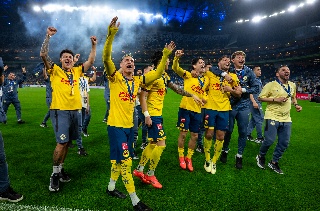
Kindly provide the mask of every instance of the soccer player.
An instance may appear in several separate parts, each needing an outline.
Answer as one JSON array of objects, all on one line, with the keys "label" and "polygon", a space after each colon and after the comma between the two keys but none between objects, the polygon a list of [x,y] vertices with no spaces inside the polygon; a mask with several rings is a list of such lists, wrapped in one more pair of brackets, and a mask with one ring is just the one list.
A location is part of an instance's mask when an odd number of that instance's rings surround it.
[{"label": "soccer player", "polygon": [[[145,117],[145,121],[148,127],[148,139],[149,143],[143,151],[141,159],[137,168],[133,172],[134,176],[138,177],[145,183],[150,183],[153,187],[158,188],[162,188],[161,182],[159,182],[154,174],[157,166],[160,160],[162,152],[163,152],[166,146],[166,136],[163,125],[163,121],[162,112],[164,100],[168,87],[178,94],[188,97],[192,97],[196,102],[201,103],[202,101],[195,95],[191,94],[187,92],[171,81],[169,75],[164,71],[161,78],[156,80],[151,85],[143,87],[143,88],[140,94],[140,101],[143,113]],[[156,68],[159,64],[164,54],[160,51],[156,51],[152,58],[152,62]],[[150,160],[149,170],[148,170],[147,174],[144,174],[143,170],[149,160]],[[165,70],[168,70],[168,66],[170,61],[168,58]]]},{"label": "soccer player", "polygon": [[296,95],[296,86],[293,82],[289,81],[290,73],[290,69],[286,66],[281,66],[277,69],[276,76],[276,80],[268,83],[264,86],[259,96],[259,100],[263,102],[267,102],[267,106],[265,112],[265,116],[266,124],[264,132],[265,138],[261,145],[259,155],[256,156],[257,164],[260,168],[265,169],[265,157],[270,147],[275,141],[278,135],[278,142],[274,150],[273,156],[272,160],[267,165],[278,174],[283,174],[278,162],[287,148],[290,141],[292,121],[290,116],[291,104],[293,104],[297,112],[301,112],[302,108],[297,102]]},{"label": "soccer player", "polygon": [[[202,153],[204,153],[203,139],[205,131],[204,123],[205,121],[205,110],[204,105],[201,109],[201,113],[200,126],[200,130],[198,134],[197,146],[196,151]],[[207,64],[206,62],[205,68],[205,72],[207,72],[211,67],[212,69],[212,65],[209,61]]]},{"label": "soccer player", "polygon": [[240,98],[232,96],[230,100],[232,109],[229,114],[229,127],[225,135],[225,139],[223,145],[223,150],[220,159],[221,162],[226,163],[229,149],[229,144],[231,139],[231,135],[234,128],[235,120],[237,120],[238,132],[238,152],[235,157],[236,162],[235,167],[238,169],[242,169],[243,152],[246,145],[247,137],[247,128],[249,121],[250,108],[249,106],[251,102],[250,99],[250,94],[254,94],[258,92],[258,85],[255,80],[256,77],[251,69],[244,65],[245,61],[246,54],[242,51],[236,51],[231,55],[231,59],[234,66],[231,72],[235,72],[237,75],[240,82],[241,89],[242,93]]},{"label": "soccer player", "polygon": [[61,67],[53,63],[48,55],[49,49],[49,43],[51,36],[55,35],[57,31],[54,27],[48,27],[46,33],[45,39],[40,50],[40,55],[50,76],[51,85],[53,90],[52,95],[52,100],[50,108],[50,115],[57,143],[53,155],[53,172],[50,178],[49,191],[59,191],[60,186],[60,182],[70,182],[70,178],[64,169],[64,163],[68,150],[68,144],[72,140],[77,139],[79,135],[78,124],[78,114],[82,109],[79,85],[79,79],[81,74],[89,69],[93,64],[95,59],[96,53],[97,38],[93,36],[90,37],[92,47],[88,60],[81,65],[77,66],[74,66],[74,55],[72,51],[67,49],[61,51],[60,56]]},{"label": "soccer player", "polygon": [[[0,200],[5,200],[11,202],[18,202],[22,200],[24,196],[14,191],[12,187],[10,186],[10,182],[8,172],[8,165],[6,161],[6,157],[4,147],[4,143],[3,138],[1,132],[0,133]],[[5,123],[6,121],[6,115],[2,108],[2,86],[4,82],[4,76],[3,74],[4,70],[4,66],[3,61],[1,56],[0,58],[0,123]]]},{"label": "soccer player", "polygon": [[[257,143],[262,143],[264,139],[262,133],[262,127],[264,116],[262,107],[261,103],[258,99],[258,97],[262,89],[262,83],[260,78],[261,74],[261,70],[260,66],[254,66],[253,71],[256,76],[256,81],[259,86],[259,89],[257,94],[251,94],[250,97],[252,104],[250,104],[251,116],[251,118],[248,125],[247,132],[247,139],[251,141],[253,141]],[[257,137],[255,140],[251,135],[251,134],[254,129],[255,128],[256,128],[257,133]]]},{"label": "soccer player", "polygon": [[48,127],[46,123],[48,120],[50,116],[50,107],[52,99],[52,89],[50,80],[50,76],[48,75],[45,67],[43,67],[43,74],[46,87],[46,102],[48,109],[49,109],[44,118],[41,124],[40,123],[40,127]]},{"label": "soccer player", "polygon": [[[223,144],[224,140],[225,133],[228,128],[229,116],[229,112],[231,109],[230,101],[229,100],[230,94],[236,97],[241,97],[241,88],[239,85],[239,81],[236,74],[228,73],[230,65],[230,58],[225,55],[218,59],[218,67],[214,67],[222,71],[227,73],[232,77],[232,81],[230,84],[224,77],[215,75],[211,71],[207,71],[205,75],[209,78],[210,82],[208,93],[208,102],[204,105],[205,111],[205,119],[204,124],[206,129],[205,131],[204,144],[205,158],[205,162],[204,167],[207,172],[214,174],[216,173],[216,163],[219,158]],[[214,146],[214,155],[211,160],[210,151],[214,134],[216,138]]]},{"label": "soccer player", "polygon": [[[26,122],[21,119],[21,106],[20,102],[18,98],[18,91],[19,85],[21,85],[26,79],[26,68],[22,66],[22,71],[23,77],[19,79],[16,79],[16,77],[15,73],[11,72],[8,75],[6,79],[4,79],[3,88],[3,93],[4,97],[3,104],[3,109],[6,114],[7,112],[8,108],[12,103],[14,105],[16,113],[17,119],[18,124],[23,124]],[[4,68],[5,72],[6,71],[8,67]]]},{"label": "soccer player", "polygon": [[150,84],[156,79],[160,78],[165,68],[165,64],[168,57],[176,45],[172,42],[164,48],[161,62],[156,71],[152,71],[143,76],[133,76],[135,66],[133,57],[127,54],[122,57],[120,64],[121,73],[117,70],[111,58],[112,44],[114,38],[119,28],[120,24],[119,21],[117,24],[118,17],[114,17],[109,25],[107,38],[104,46],[103,55],[103,59],[105,70],[108,76],[110,88],[110,110],[107,124],[108,126],[108,133],[110,145],[111,175],[107,190],[105,191],[110,195],[119,198],[126,198],[126,195],[115,189],[116,182],[121,174],[123,182],[130,196],[134,210],[151,210],[148,206],[143,203],[138,197],[135,191],[134,183],[131,172],[132,158],[130,157],[132,148],[128,145],[133,142],[133,112],[135,100],[140,86],[143,84]]},{"label": "soccer player", "polygon": [[[179,61],[180,57],[184,54],[182,50],[176,50],[172,68],[178,75],[184,79],[184,89],[188,92],[199,97],[203,103],[198,104],[195,100],[189,97],[184,96],[181,101],[179,108],[177,127],[179,128],[180,132],[178,139],[178,150],[180,167],[183,169],[187,169],[192,172],[194,169],[192,163],[192,158],[196,145],[200,128],[201,116],[201,106],[207,101],[206,91],[209,84],[209,80],[207,76],[203,76],[205,69],[205,64],[203,58],[196,58],[192,60],[192,68],[196,74],[195,75],[187,71],[182,69],[179,65]],[[186,158],[184,155],[184,147],[186,136],[189,130],[190,132],[190,139],[188,145],[188,151]]]}]

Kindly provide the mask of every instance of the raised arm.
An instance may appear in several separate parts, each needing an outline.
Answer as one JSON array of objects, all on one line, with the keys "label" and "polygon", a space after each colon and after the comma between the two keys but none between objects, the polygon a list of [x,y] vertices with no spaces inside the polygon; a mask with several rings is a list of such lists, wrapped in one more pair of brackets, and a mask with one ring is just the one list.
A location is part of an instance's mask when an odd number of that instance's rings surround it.
[{"label": "raised arm", "polygon": [[114,37],[117,32],[120,25],[120,22],[117,23],[118,18],[117,16],[112,19],[110,24],[108,28],[108,33],[104,47],[102,57],[104,65],[104,70],[106,73],[106,74],[110,76],[115,73],[116,69],[111,57],[112,47],[112,43],[114,39]]},{"label": "raised arm", "polygon": [[175,52],[175,56],[173,62],[172,69],[181,77],[183,77],[185,74],[185,70],[182,69],[179,65],[179,60],[182,55],[184,55],[184,54],[183,50],[178,50]]},{"label": "raised arm", "polygon": [[87,61],[83,63],[84,72],[85,71],[87,71],[93,64],[95,60],[96,54],[96,50],[97,40],[96,36],[92,36],[90,37],[92,48],[91,46],[91,51],[90,53]]},{"label": "raised arm", "polygon": [[89,82],[95,82],[96,80],[96,67],[92,66],[92,68],[94,72],[92,77],[90,79],[89,77]]},{"label": "raised arm", "polygon": [[151,71],[145,74],[144,76],[145,84],[149,84],[156,80],[156,79],[160,78],[163,73],[164,73],[166,66],[167,60],[169,56],[172,52],[172,50],[176,47],[174,42],[172,40],[168,45],[166,44],[164,49],[163,50],[163,55],[159,64],[158,65],[156,70],[155,71]]},{"label": "raised arm", "polygon": [[53,27],[48,27],[47,30],[46,36],[41,47],[40,54],[40,56],[42,59],[46,68],[49,69],[50,69],[53,63],[49,56],[48,57],[49,47],[49,41],[51,37],[52,36],[58,31]]}]

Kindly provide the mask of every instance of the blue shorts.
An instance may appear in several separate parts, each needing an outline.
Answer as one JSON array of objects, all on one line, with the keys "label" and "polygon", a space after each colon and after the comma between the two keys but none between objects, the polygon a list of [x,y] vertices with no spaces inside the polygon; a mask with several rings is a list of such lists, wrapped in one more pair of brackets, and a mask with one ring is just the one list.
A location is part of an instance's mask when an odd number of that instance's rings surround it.
[{"label": "blue shorts", "polygon": [[212,129],[214,129],[223,131],[227,131],[229,124],[229,111],[219,111],[208,109],[206,109],[205,114],[205,120],[204,122],[205,128]]},{"label": "blue shorts", "polygon": [[78,118],[78,113],[82,111],[80,110],[50,110],[50,116],[55,135],[57,144],[58,143],[65,143],[74,140],[78,139],[79,133],[79,128],[78,130],[79,125]]},{"label": "blue shorts", "polygon": [[131,156],[133,152],[133,147],[131,146],[133,143],[133,136],[134,138],[133,132],[133,128],[124,128],[112,126],[108,126],[107,129],[109,138],[110,148],[110,160],[116,160],[117,164],[124,160],[125,160],[132,157]]},{"label": "blue shorts", "polygon": [[200,129],[201,117],[201,113],[197,113],[193,111],[191,111],[181,108],[179,108],[178,117],[177,127],[182,131],[189,131],[195,133],[199,133]]},{"label": "blue shorts", "polygon": [[152,123],[151,127],[148,127],[148,140],[155,141],[153,142],[161,141],[166,139],[166,135],[164,131],[163,124],[163,117],[161,116],[151,116]]}]

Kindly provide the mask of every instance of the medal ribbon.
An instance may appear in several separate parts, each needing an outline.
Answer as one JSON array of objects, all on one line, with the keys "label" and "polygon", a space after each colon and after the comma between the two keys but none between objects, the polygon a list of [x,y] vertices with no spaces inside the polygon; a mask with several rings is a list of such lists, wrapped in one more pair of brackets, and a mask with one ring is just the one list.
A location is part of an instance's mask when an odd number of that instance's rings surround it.
[{"label": "medal ribbon", "polygon": [[288,90],[279,79],[276,79],[277,82],[281,85],[288,95],[287,97],[289,97],[287,98],[291,97],[290,87],[288,83]]},{"label": "medal ribbon", "polygon": [[131,89],[130,86],[128,82],[128,79],[125,77],[124,76],[127,87],[130,98],[130,102],[133,102],[133,98],[134,88],[134,80],[132,81],[132,85]]}]

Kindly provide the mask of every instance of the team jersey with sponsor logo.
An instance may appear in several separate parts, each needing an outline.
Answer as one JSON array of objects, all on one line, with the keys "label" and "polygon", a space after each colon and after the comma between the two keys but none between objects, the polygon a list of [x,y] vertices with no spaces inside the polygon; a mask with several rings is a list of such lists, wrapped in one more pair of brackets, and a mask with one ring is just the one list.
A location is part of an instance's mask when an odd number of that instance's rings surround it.
[{"label": "team jersey with sponsor logo", "polygon": [[150,116],[162,116],[162,113],[164,98],[167,92],[167,85],[170,81],[170,78],[168,74],[166,73],[164,73],[160,78],[154,81],[151,85],[144,87],[148,92],[147,103],[148,113],[149,111]]},{"label": "team jersey with sponsor logo", "polygon": [[[206,90],[209,84],[209,79],[207,76],[199,77],[193,77],[191,73],[187,71],[186,70],[183,76],[184,80],[184,90],[190,93],[191,94],[197,95],[200,99],[203,99],[207,100],[207,97]],[[201,113],[201,105],[197,104],[192,97],[183,96],[179,107],[187,110],[196,112],[197,113]]]},{"label": "team jersey with sponsor logo", "polygon": [[116,71],[113,76],[109,76],[110,96],[110,108],[108,120],[107,124],[111,126],[127,128],[133,127],[133,115],[134,107],[138,91],[142,83],[143,77],[139,76],[134,76],[132,81],[125,78],[122,74]]},{"label": "team jersey with sponsor logo", "polygon": [[206,104],[205,103],[204,108],[219,111],[227,111],[232,110],[229,98],[231,93],[222,91],[222,86],[228,86],[235,87],[239,85],[239,80],[236,74],[233,73],[229,73],[233,80],[232,83],[227,82],[222,76],[218,76],[214,74],[210,71],[208,71],[204,74],[209,78],[210,83],[208,91],[208,100]]},{"label": "team jersey with sponsor logo", "polygon": [[69,110],[78,110],[82,108],[81,101],[79,85],[79,80],[80,76],[83,71],[83,66],[73,67],[70,72],[65,71],[61,68],[55,64],[54,64],[52,68],[47,72],[50,74],[50,78],[52,90],[52,101],[50,109]]}]

